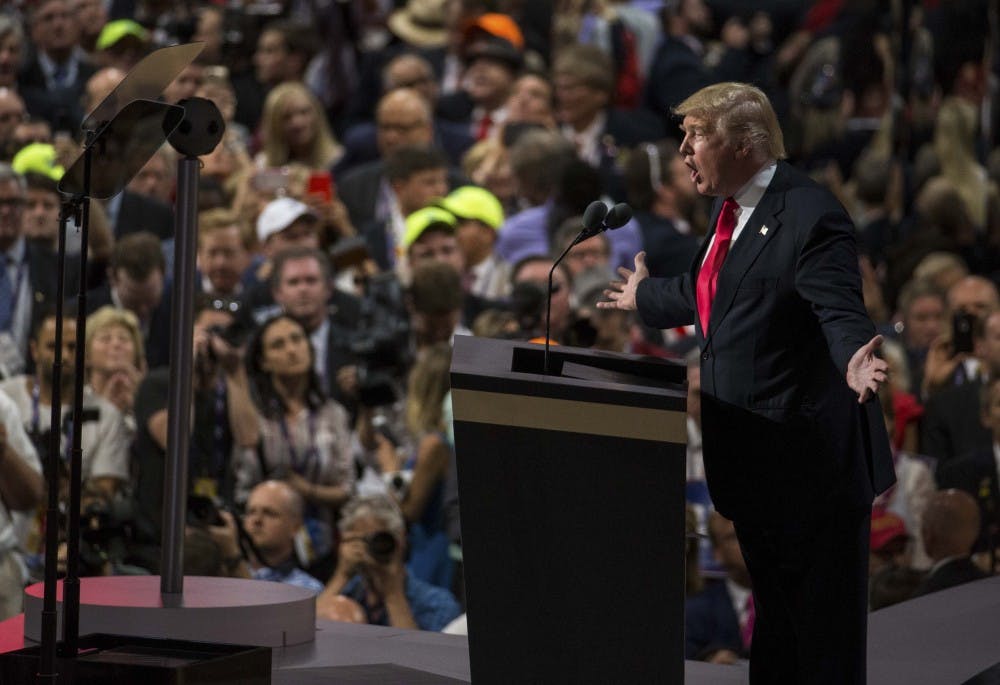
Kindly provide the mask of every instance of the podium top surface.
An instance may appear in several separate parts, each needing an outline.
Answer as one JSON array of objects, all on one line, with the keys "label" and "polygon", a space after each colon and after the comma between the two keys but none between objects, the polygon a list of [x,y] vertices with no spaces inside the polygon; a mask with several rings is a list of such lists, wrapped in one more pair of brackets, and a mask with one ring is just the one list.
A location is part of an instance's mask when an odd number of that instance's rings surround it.
[{"label": "podium top surface", "polygon": [[605,352],[565,346],[550,346],[550,375],[544,374],[544,346],[534,343],[467,336],[455,336],[451,373],[453,389],[528,395],[588,402],[608,403],[685,412],[687,393],[685,364],[653,357]]}]

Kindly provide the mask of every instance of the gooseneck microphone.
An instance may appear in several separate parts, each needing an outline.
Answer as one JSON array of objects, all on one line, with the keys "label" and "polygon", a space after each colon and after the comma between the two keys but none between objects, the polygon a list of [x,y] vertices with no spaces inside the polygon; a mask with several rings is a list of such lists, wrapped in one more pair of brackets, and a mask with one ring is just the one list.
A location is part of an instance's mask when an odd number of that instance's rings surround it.
[{"label": "gooseneck microphone", "polygon": [[632,217],[632,208],[625,203],[618,203],[609,209],[603,201],[598,200],[589,204],[584,212],[582,222],[582,229],[555,261],[548,275],[548,286],[546,300],[546,318],[544,360],[543,365],[544,375],[550,375],[549,359],[551,302],[553,290],[553,274],[563,259],[574,246],[605,231],[620,228],[629,222]]}]

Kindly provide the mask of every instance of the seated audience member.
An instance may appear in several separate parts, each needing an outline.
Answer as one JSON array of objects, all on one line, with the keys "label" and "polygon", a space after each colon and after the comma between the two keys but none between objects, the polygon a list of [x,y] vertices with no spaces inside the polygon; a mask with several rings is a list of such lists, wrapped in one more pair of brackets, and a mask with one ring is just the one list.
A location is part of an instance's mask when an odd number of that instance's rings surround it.
[{"label": "seated audience member", "polygon": [[415,270],[409,293],[409,308],[413,348],[419,352],[423,348],[440,343],[451,343],[455,335],[468,335],[472,333],[461,323],[463,302],[463,297],[459,273],[451,264],[438,260],[420,264]]},{"label": "seated audience member", "polygon": [[152,369],[169,364],[170,320],[170,289],[165,287],[165,262],[160,242],[154,235],[144,232],[138,232],[123,237],[115,244],[108,268],[108,283],[92,290],[87,295],[87,315],[91,314],[99,308],[108,305],[131,311],[138,319],[144,342],[147,366]]},{"label": "seated audience member", "polygon": [[21,556],[14,527],[13,514],[19,512],[29,513],[42,503],[45,489],[42,473],[42,466],[35,448],[23,426],[18,407],[5,393],[0,392],[0,538],[3,542],[0,546],[0,620],[5,620],[22,612],[23,589],[26,579],[23,574]]},{"label": "seated audience member", "polygon": [[629,311],[597,308],[597,303],[606,300],[604,293],[608,281],[606,269],[598,268],[584,271],[574,276],[574,296],[576,303],[573,345],[595,349],[623,353],[632,352],[632,325],[634,318]]},{"label": "seated audience member", "polygon": [[151,35],[143,26],[131,19],[117,19],[107,23],[101,28],[94,45],[96,62],[102,67],[113,67],[128,72],[149,52]]},{"label": "seated audience member", "polygon": [[[607,233],[603,232],[573,245],[563,260],[575,279],[582,273],[590,271],[601,272],[607,275],[606,281],[616,277],[612,272],[610,260],[610,245]],[[554,236],[552,254],[553,258],[559,257],[574,241],[582,229],[582,216],[575,216],[567,219],[560,225]]]},{"label": "seated audience member", "polygon": [[501,140],[487,139],[474,144],[466,153],[461,161],[461,169],[471,182],[491,192],[501,203],[507,213],[515,213],[519,210],[517,194],[518,189],[509,158],[508,149]]},{"label": "seated audience member", "polygon": [[262,324],[249,343],[246,354],[246,364],[261,442],[252,449],[243,449],[237,469],[237,499],[244,502],[253,486],[267,479],[284,479],[305,501],[307,522],[313,547],[313,561],[323,558],[332,551],[332,527],[337,511],[352,496],[355,477],[348,414],[341,404],[325,397],[313,365],[314,350],[303,324],[288,314],[280,314]]},{"label": "seated audience member", "polygon": [[687,599],[685,603],[685,657],[715,663],[733,663],[750,652],[755,616],[750,579],[732,523],[714,511],[710,514],[708,528],[717,560],[726,572],[725,580],[707,585],[702,592]]},{"label": "seated audience member", "polygon": [[[248,382],[242,359],[241,342],[233,329],[234,315],[227,307],[215,308],[216,299],[200,294],[195,298],[193,335],[194,365],[192,381],[193,405],[189,460],[189,493],[204,496],[226,505],[235,503],[234,452],[243,449],[253,449],[258,443],[257,417],[249,396]],[[168,433],[168,392],[170,368],[153,369],[139,385],[134,404],[136,431],[133,452],[136,463],[136,539],[150,569],[155,571],[159,558],[158,549],[161,527],[163,479]]]},{"label": "seated audience member", "polygon": [[123,415],[132,432],[134,428],[133,413],[135,394],[146,372],[146,366],[141,335],[135,315],[126,310],[106,306],[97,310],[87,318],[86,345],[87,383],[94,393],[113,404]]},{"label": "seated audience member", "polygon": [[870,533],[869,577],[873,577],[884,569],[892,567],[911,568],[911,540],[904,521],[899,516],[880,507],[873,508]]},{"label": "seated audience member", "polygon": [[937,460],[938,469],[948,462],[969,453],[989,449],[992,439],[989,429],[983,425],[980,399],[982,384],[979,373],[984,372],[991,377],[1000,376],[1000,310],[994,310],[975,322],[972,327],[973,354],[961,354],[967,361],[974,362],[978,369],[975,380],[945,388],[932,395],[926,402],[921,437],[921,452]]},{"label": "seated audience member", "polygon": [[388,182],[392,201],[392,211],[386,219],[372,221],[358,228],[368,245],[370,253],[381,269],[395,268],[403,281],[407,280],[407,263],[405,257],[407,225],[406,218],[418,210],[429,205],[432,201],[445,196],[448,191],[447,160],[443,154],[435,148],[405,146],[394,151],[386,160],[384,166],[384,176]]},{"label": "seated audience member", "polygon": [[465,260],[457,236],[458,219],[449,211],[436,206],[426,206],[408,215],[406,221],[406,229],[402,243],[410,270],[414,271],[425,264],[437,261],[448,263],[460,274],[465,271]]},{"label": "seated audience member", "polygon": [[554,88],[552,84],[544,74],[528,72],[521,75],[512,86],[506,107],[507,111],[507,118],[505,122],[505,130],[509,125],[526,124],[538,125],[548,129],[556,129]]},{"label": "seated audience member", "polygon": [[215,297],[233,299],[241,295],[244,287],[242,281],[244,273],[250,265],[250,254],[247,248],[246,235],[236,215],[225,209],[215,209],[199,214],[197,265],[201,275],[200,290]]},{"label": "seated audience member", "polygon": [[694,185],[690,179],[690,172],[674,141],[666,140],[653,143],[646,143],[635,148],[625,168],[624,177],[629,201],[641,230],[643,248],[646,253],[646,262],[651,274],[666,277],[684,273],[690,266],[699,247],[702,226],[692,226],[692,219],[698,198]]},{"label": "seated audience member", "polygon": [[285,481],[267,480],[254,487],[247,500],[242,525],[253,546],[246,556],[241,549],[237,522],[231,512],[223,510],[219,512],[223,525],[208,526],[208,529],[221,554],[221,562],[228,576],[284,583],[305,588],[319,594],[324,588],[323,584],[300,568],[296,556],[296,539],[305,524],[305,510],[303,497]]},{"label": "seated audience member", "polygon": [[1000,543],[996,536],[1000,530],[1000,481],[996,456],[1000,439],[1000,377],[994,376],[981,388],[981,419],[992,435],[992,448],[986,447],[966,454],[945,463],[938,470],[938,480],[941,488],[956,488],[973,496],[979,504],[981,517],[981,531],[978,549],[991,549]]},{"label": "seated audience member", "polygon": [[165,143],[151,156],[130,181],[127,187],[129,191],[151,198],[167,205],[172,205],[174,201],[176,178],[177,153],[171,145]]},{"label": "seated audience member", "polygon": [[934,563],[925,578],[915,592],[913,596],[921,596],[986,577],[985,573],[974,564],[970,555],[980,533],[980,518],[978,505],[972,496],[960,490],[950,489],[940,491],[934,495],[927,507],[921,532],[926,550]]},{"label": "seated audience member", "polygon": [[340,540],[336,570],[317,600],[317,616],[341,619],[344,604],[337,595],[347,596],[361,607],[365,622],[371,624],[434,631],[439,631],[460,614],[459,604],[448,591],[421,581],[408,572],[403,562],[406,544],[405,521],[397,505],[387,495],[353,499],[344,506],[339,522]]},{"label": "seated audience member", "polygon": [[464,257],[465,267],[464,278],[470,282],[466,290],[471,294],[488,299],[499,299],[509,294],[510,282],[510,267],[495,252],[497,233],[504,220],[504,212],[499,200],[487,190],[474,186],[464,186],[453,191],[441,201],[441,206],[451,212],[458,221],[454,232]]}]

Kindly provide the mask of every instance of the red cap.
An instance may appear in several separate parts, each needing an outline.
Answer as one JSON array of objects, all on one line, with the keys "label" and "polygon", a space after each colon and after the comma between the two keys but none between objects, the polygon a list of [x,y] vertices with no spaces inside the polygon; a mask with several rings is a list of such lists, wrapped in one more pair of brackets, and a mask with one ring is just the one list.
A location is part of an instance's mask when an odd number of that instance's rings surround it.
[{"label": "red cap", "polygon": [[898,516],[884,510],[875,510],[872,515],[870,538],[870,547],[872,551],[877,551],[896,538],[908,538],[907,532],[904,521]]}]

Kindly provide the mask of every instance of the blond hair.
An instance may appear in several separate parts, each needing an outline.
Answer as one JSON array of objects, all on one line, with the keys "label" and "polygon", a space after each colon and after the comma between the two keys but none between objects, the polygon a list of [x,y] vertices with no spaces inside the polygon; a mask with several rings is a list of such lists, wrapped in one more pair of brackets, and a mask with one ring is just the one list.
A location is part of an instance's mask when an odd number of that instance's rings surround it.
[{"label": "blond hair", "polygon": [[756,151],[774,159],[786,158],[782,132],[775,113],[767,97],[760,89],[747,84],[735,82],[724,82],[705,87],[693,94],[674,108],[674,113],[681,117],[692,116],[703,120],[715,130],[723,134],[734,144],[748,143]]},{"label": "blond hair", "polygon": [[93,339],[101,331],[116,326],[125,329],[132,341],[134,349],[134,357],[133,362],[136,368],[143,369],[144,357],[144,347],[137,317],[131,311],[114,307],[109,304],[101,307],[86,318],[85,350],[89,353]]},{"label": "blond hair", "polygon": [[207,235],[235,226],[239,230],[240,239],[245,248],[250,248],[250,234],[239,214],[229,208],[215,208],[198,213],[198,233],[199,241]]},{"label": "blond hair", "polygon": [[438,343],[422,350],[409,374],[407,398],[405,410],[407,427],[415,437],[425,433],[444,430],[443,400],[450,388],[450,380],[451,346],[446,343]]},{"label": "blond hair", "polygon": [[[306,86],[299,82],[290,81],[279,84],[272,89],[265,100],[262,117],[263,150],[266,167],[279,167],[298,160],[313,169],[327,169],[341,156],[343,150],[332,134],[324,112],[318,100]],[[285,140],[283,114],[287,100],[296,95],[304,97],[309,103],[315,117],[316,135],[312,143],[308,159],[292,160],[290,150]]]}]

